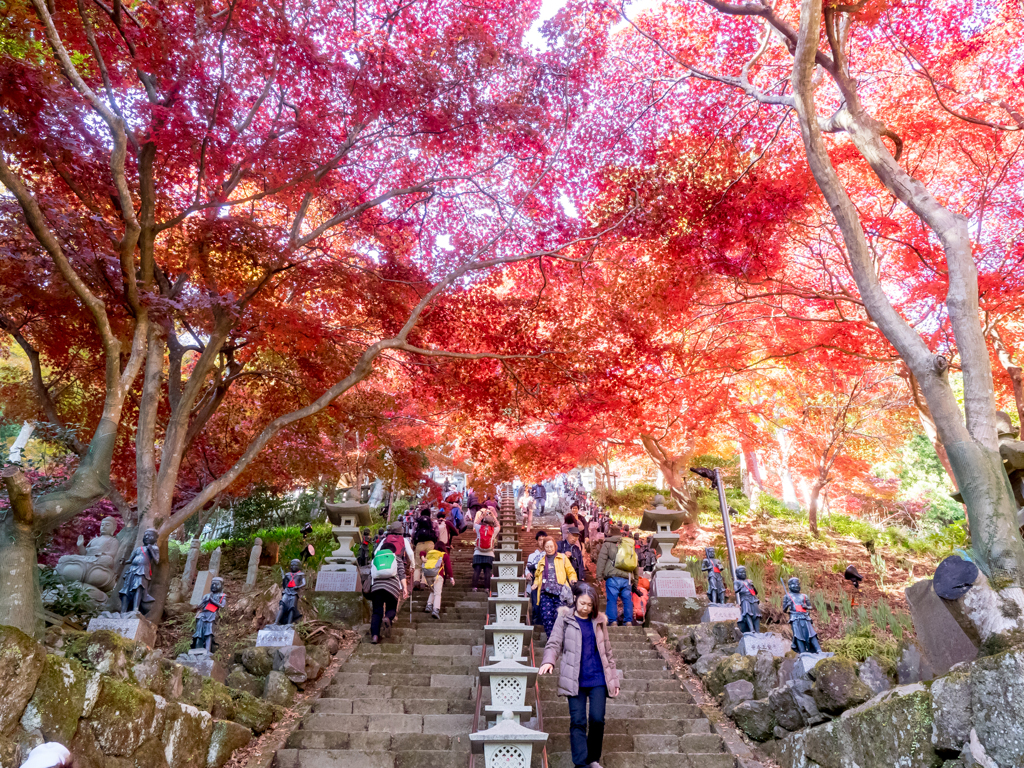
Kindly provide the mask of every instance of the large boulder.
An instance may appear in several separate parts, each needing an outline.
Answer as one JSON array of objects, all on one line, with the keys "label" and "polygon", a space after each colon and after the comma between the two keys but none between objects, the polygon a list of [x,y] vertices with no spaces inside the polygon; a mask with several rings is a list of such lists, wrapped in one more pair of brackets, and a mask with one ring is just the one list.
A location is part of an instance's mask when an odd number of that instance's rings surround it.
[{"label": "large boulder", "polygon": [[724,655],[716,652],[710,652],[699,657],[697,661],[692,665],[692,669],[695,674],[702,678],[708,675],[715,666],[726,657]]},{"label": "large boulder", "polygon": [[239,664],[234,667],[227,677],[225,682],[228,687],[238,690],[247,692],[255,696],[261,696],[263,690],[265,681],[247,672],[243,665]]},{"label": "large boulder", "polygon": [[274,670],[269,673],[266,680],[263,697],[268,701],[279,706],[286,707],[290,706],[293,701],[297,690],[296,687],[283,672]]},{"label": "large boulder", "polygon": [[786,736],[779,744],[779,762],[783,768],[937,768],[944,763],[931,744],[931,697],[923,686],[915,685],[895,689],[879,696],[854,709],[848,710],[831,722]]},{"label": "large boulder", "polygon": [[43,671],[46,657],[45,649],[28,635],[13,627],[0,625],[0,735],[9,733],[17,725]]},{"label": "large boulder", "polygon": [[872,695],[876,695],[892,688],[892,683],[884,665],[879,660],[877,657],[872,656],[862,663],[859,668],[858,674],[862,682],[872,691]]},{"label": "large boulder", "polygon": [[88,722],[103,753],[108,756],[123,757],[131,756],[147,739],[161,736],[167,702],[163,698],[125,682],[108,676],[100,676],[95,700],[88,718]]},{"label": "large boulder", "polygon": [[172,703],[168,705],[162,739],[165,755],[169,766],[176,768],[206,768],[210,741],[213,728],[213,719],[210,714],[191,706],[178,703]]},{"label": "large boulder", "polygon": [[762,650],[755,655],[753,683],[754,687],[754,697],[758,699],[766,698],[770,692],[777,684],[777,671],[780,664],[770,651]]},{"label": "large boulder", "polygon": [[722,658],[709,672],[704,678],[704,682],[709,692],[716,696],[723,692],[727,684],[740,680],[745,680],[752,683],[754,675],[754,657],[747,656],[737,653]]},{"label": "large boulder", "polygon": [[21,719],[22,727],[27,731],[38,730],[46,741],[55,741],[65,745],[70,743],[78,730],[79,720],[83,712],[89,674],[78,660],[48,654],[34,691]]},{"label": "large boulder", "polygon": [[682,656],[685,662],[692,665],[700,656],[697,649],[692,631],[681,633],[678,637],[676,645],[676,649]]},{"label": "large boulder", "polygon": [[241,662],[247,671],[251,674],[257,677],[265,677],[273,670],[274,652],[274,648],[260,647],[248,648],[242,651]]},{"label": "large boulder", "polygon": [[756,741],[766,741],[772,737],[776,722],[773,709],[766,699],[746,701],[737,705],[732,711],[731,716],[739,728],[748,736]]},{"label": "large boulder", "polygon": [[216,719],[234,719],[235,705],[231,689],[211,678],[198,674],[195,670],[183,666],[183,686],[181,701],[196,707],[209,713]]},{"label": "large boulder", "polygon": [[713,625],[708,623],[702,623],[694,626],[692,630],[692,638],[697,656],[699,657],[710,653],[715,649],[716,641]]},{"label": "large boulder", "polygon": [[972,729],[976,730],[976,738],[987,756],[999,768],[1017,768],[1024,763],[1024,650],[1019,649],[1005,652],[955,666],[948,675],[935,681],[931,689],[931,713],[934,719],[933,742],[937,750],[961,752],[963,745],[970,742]]},{"label": "large boulder", "polygon": [[235,750],[247,746],[253,736],[248,728],[230,721],[214,721],[206,763],[206,768],[222,768],[227,762]]},{"label": "large boulder", "polygon": [[754,687],[752,683],[746,680],[738,680],[725,685],[722,697],[722,707],[725,714],[730,716],[735,708],[739,704],[750,700],[754,698]]},{"label": "large boulder", "polygon": [[234,712],[232,720],[250,729],[257,734],[262,733],[271,727],[275,720],[279,719],[281,712],[274,704],[241,691],[234,691],[233,696]]},{"label": "large boulder", "polygon": [[131,671],[134,663],[143,661],[149,650],[143,645],[133,642],[110,630],[99,630],[89,633],[67,633],[63,650],[65,655],[78,658],[87,668],[108,676],[128,680],[132,677]]},{"label": "large boulder", "polygon": [[810,692],[812,685],[810,681],[799,679],[789,681],[783,686],[775,689],[770,693],[768,700],[773,710],[778,725],[789,731],[795,731],[805,726],[813,725],[823,722],[826,718],[820,711]]},{"label": "large boulder", "polygon": [[859,679],[855,663],[851,660],[839,658],[828,658],[819,662],[811,672],[814,682],[811,688],[811,693],[820,711],[834,715],[865,702],[873,696],[871,689]]}]

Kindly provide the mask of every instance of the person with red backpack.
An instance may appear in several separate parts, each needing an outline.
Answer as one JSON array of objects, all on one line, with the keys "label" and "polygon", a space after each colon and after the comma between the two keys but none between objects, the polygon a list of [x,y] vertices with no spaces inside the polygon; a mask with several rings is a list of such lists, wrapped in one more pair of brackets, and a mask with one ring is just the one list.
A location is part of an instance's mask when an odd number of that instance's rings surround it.
[{"label": "person with red backpack", "polygon": [[495,556],[494,547],[500,527],[497,521],[491,513],[489,508],[482,508],[476,513],[474,527],[476,535],[476,545],[474,550],[472,588],[474,592],[478,592],[481,579],[483,588],[490,593],[492,569]]}]

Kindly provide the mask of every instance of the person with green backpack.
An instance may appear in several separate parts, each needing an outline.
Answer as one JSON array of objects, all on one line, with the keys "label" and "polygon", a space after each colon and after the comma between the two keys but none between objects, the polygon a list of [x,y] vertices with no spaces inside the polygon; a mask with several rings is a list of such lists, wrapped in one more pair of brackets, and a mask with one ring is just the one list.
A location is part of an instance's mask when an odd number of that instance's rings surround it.
[{"label": "person with green backpack", "polygon": [[[617,623],[620,627],[625,623],[632,624],[634,619],[633,614],[632,588],[637,576],[637,568],[638,562],[633,539],[623,535],[618,525],[612,524],[600,550],[596,567],[596,577],[605,581],[606,595],[606,613],[609,624]],[[622,617],[618,619],[618,609],[617,602],[622,599]]]}]

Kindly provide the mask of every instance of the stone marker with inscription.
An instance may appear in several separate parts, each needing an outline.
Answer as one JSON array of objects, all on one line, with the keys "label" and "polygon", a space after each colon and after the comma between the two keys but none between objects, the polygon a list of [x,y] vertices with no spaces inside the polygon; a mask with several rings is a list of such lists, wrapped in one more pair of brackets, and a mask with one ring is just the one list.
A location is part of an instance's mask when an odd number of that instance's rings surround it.
[{"label": "stone marker with inscription", "polygon": [[354,592],[361,591],[358,572],[354,570],[330,570],[332,571],[322,570],[317,574],[315,592]]},{"label": "stone marker with inscription", "polygon": [[90,621],[87,631],[92,632],[99,630],[110,630],[130,640],[144,644],[152,649],[155,645],[157,632],[156,625],[151,622],[140,613],[119,614],[104,611]]},{"label": "stone marker with inscription", "polygon": [[784,657],[790,649],[790,642],[784,637],[777,633],[768,632],[766,633],[744,633],[739,643],[738,653],[749,656],[756,656],[759,651],[764,650],[769,652],[775,657]]},{"label": "stone marker with inscription", "polygon": [[709,603],[706,608],[704,614],[701,619],[701,623],[710,623],[724,621],[731,621],[738,622],[741,615],[740,606],[733,604],[723,604]]},{"label": "stone marker with inscription", "polygon": [[674,570],[659,570],[654,574],[651,596],[662,597],[689,598],[697,596],[695,583],[691,574],[687,571],[672,569]]},{"label": "stone marker with inscription", "polygon": [[976,659],[978,650],[934,590],[932,580],[924,579],[906,588],[905,595],[909,604],[917,639],[924,651],[927,658],[937,674],[944,674],[955,664]]},{"label": "stone marker with inscription", "polygon": [[298,645],[303,645],[300,637],[297,631],[291,626],[269,625],[258,632],[256,647],[268,647],[272,648],[283,647]]}]

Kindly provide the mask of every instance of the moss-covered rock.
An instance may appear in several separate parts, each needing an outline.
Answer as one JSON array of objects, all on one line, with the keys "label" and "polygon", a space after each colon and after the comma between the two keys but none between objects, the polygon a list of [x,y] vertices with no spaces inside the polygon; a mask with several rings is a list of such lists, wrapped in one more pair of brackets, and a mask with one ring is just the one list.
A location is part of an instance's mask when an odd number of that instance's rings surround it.
[{"label": "moss-covered rock", "polygon": [[913,685],[895,689],[843,714],[839,719],[787,736],[780,744],[780,762],[783,768],[930,768],[938,768],[944,762],[936,753],[931,741],[932,720],[930,694],[922,685]]},{"label": "moss-covered rock", "polygon": [[736,653],[723,658],[712,668],[704,678],[705,685],[712,694],[716,696],[722,693],[727,684],[740,680],[745,680],[753,683],[755,658]]},{"label": "moss-covered rock", "polygon": [[264,678],[273,670],[273,648],[257,647],[259,648],[247,648],[242,653],[241,662],[248,672],[254,676]]},{"label": "moss-covered rock", "polygon": [[293,701],[297,690],[296,687],[283,672],[275,671],[271,671],[268,675],[266,680],[263,697],[268,701],[274,704],[284,707],[290,706]]},{"label": "moss-covered rock", "polygon": [[249,729],[237,723],[220,720],[214,722],[211,737],[206,764],[206,768],[222,768],[227,762],[235,750],[246,746],[253,736]]},{"label": "moss-covered rock", "polygon": [[1017,649],[956,665],[947,676],[937,679],[932,686],[932,715],[934,719],[934,741],[937,749],[959,752],[965,742],[969,742],[971,730],[975,729],[977,739],[987,755],[999,768],[1024,766],[1024,650]]},{"label": "moss-covered rock", "polygon": [[179,664],[164,658],[146,660],[135,665],[132,670],[137,684],[168,700],[177,700],[181,698],[183,693],[183,677],[186,668]]},{"label": "moss-covered rock", "polygon": [[772,708],[766,699],[745,701],[733,709],[731,716],[741,730],[752,739],[759,741],[765,741],[772,737],[774,729],[777,724]]},{"label": "moss-covered rock", "polygon": [[28,635],[13,627],[0,625],[0,734],[8,734],[16,727],[30,699],[45,665],[45,649]]},{"label": "moss-covered rock", "polygon": [[96,700],[87,721],[93,732],[100,748],[105,755],[120,757],[130,757],[147,739],[158,737],[162,732],[166,701],[150,692],[109,676],[101,676]]},{"label": "moss-covered rock", "polygon": [[183,668],[183,686],[181,701],[209,713],[216,719],[234,719],[234,703],[231,690],[226,686],[208,677],[203,676],[188,668]]},{"label": "moss-covered rock", "polygon": [[872,690],[858,678],[856,663],[847,659],[834,657],[825,659],[817,663],[811,672],[814,682],[811,688],[811,694],[820,710],[829,714],[835,715],[865,702],[872,697]]},{"label": "moss-covered rock", "polygon": [[234,707],[234,714],[233,721],[249,728],[257,734],[264,732],[283,714],[281,709],[269,702],[240,691],[235,691],[232,696]]},{"label": "moss-covered rock", "polygon": [[188,705],[179,703],[169,703],[161,741],[164,745],[164,752],[169,766],[176,768],[205,768],[213,727],[213,719],[209,713]]},{"label": "moss-covered rock", "polygon": [[46,741],[54,741],[68,745],[75,736],[84,707],[88,675],[82,664],[76,659],[48,654],[33,694],[21,719],[22,726],[29,731],[38,729]]},{"label": "moss-covered rock", "polygon": [[777,686],[779,665],[782,660],[777,658],[768,650],[760,650],[755,657],[753,682],[755,698],[760,699],[766,698],[772,689]]},{"label": "moss-covered rock", "polygon": [[104,768],[177,768],[167,761],[163,742],[159,739],[153,738],[148,740],[129,758],[107,758]]},{"label": "moss-covered rock", "polygon": [[247,672],[242,664],[237,664],[228,675],[225,681],[226,685],[233,689],[247,692],[255,696],[261,696],[266,681]]},{"label": "moss-covered rock", "polygon": [[64,655],[80,660],[87,668],[102,674],[126,680],[134,679],[131,672],[133,665],[144,660],[150,651],[145,646],[131,641],[110,630],[98,630],[91,633],[77,632],[65,634]]}]

